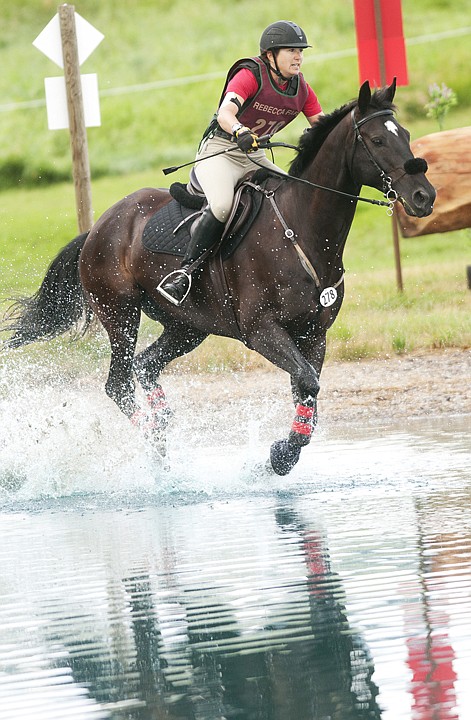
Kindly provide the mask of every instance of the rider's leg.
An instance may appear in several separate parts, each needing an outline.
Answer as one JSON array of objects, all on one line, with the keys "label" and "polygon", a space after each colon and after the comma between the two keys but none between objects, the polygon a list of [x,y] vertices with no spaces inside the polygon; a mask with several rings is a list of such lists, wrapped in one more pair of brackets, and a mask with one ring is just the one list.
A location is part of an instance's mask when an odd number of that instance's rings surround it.
[{"label": "rider's leg", "polygon": [[[162,281],[158,287],[158,292],[175,305],[180,305],[186,297],[191,286],[191,273],[189,269],[203,254],[217,243],[221,237],[225,224],[230,212],[234,195],[234,188],[240,176],[240,168],[227,161],[226,155],[211,157],[201,163],[196,164],[195,171],[200,184],[208,201],[208,207],[197,223],[179,271],[174,271]],[[224,148],[228,146],[227,142],[214,138],[211,142],[209,148],[205,147],[203,152],[198,155],[198,159],[218,151],[221,142],[225,142]]]},{"label": "rider's leg", "polygon": [[208,250],[216,244],[221,237],[225,224],[224,222],[220,222],[213,214],[210,208],[207,208],[199,220],[181,265],[180,271],[171,273],[157,288],[159,293],[175,305],[180,305],[186,297],[191,286],[191,266]]}]

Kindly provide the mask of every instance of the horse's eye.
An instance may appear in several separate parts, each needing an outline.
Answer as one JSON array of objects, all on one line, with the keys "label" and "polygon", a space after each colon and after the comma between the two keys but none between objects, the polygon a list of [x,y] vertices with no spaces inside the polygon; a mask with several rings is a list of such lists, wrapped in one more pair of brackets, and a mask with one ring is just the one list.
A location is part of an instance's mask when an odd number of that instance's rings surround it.
[{"label": "horse's eye", "polygon": [[375,146],[382,146],[383,144],[383,139],[380,137],[375,137],[371,138],[372,142]]}]

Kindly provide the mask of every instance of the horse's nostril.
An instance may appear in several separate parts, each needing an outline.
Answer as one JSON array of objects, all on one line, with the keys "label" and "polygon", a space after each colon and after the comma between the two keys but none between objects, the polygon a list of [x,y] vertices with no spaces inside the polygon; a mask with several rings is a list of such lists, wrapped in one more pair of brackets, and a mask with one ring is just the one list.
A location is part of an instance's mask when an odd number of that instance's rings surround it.
[{"label": "horse's nostril", "polygon": [[413,195],[413,199],[415,203],[418,207],[424,207],[429,204],[430,200],[428,193],[422,190],[416,190]]}]

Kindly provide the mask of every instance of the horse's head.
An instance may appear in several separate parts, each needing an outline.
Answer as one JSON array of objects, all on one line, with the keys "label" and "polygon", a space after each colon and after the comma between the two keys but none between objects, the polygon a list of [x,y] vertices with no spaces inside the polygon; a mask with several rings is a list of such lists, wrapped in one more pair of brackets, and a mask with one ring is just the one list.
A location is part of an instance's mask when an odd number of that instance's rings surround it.
[{"label": "horse's head", "polygon": [[361,87],[357,102],[351,111],[351,118],[354,134],[354,144],[350,160],[350,171],[355,181],[361,185],[365,184],[383,191],[388,199],[399,199],[410,216],[424,217],[431,214],[436,194],[435,190],[425,176],[427,165],[426,161],[420,158],[414,158],[410,146],[410,134],[395,120],[393,101],[396,88],[396,80],[391,85],[372,94],[367,80]]}]

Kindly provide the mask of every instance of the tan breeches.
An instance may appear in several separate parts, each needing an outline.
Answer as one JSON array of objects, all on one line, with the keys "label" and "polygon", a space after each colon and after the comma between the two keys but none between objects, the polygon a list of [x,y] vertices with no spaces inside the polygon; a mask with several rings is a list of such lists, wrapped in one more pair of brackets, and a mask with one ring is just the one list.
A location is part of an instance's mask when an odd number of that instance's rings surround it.
[{"label": "tan breeches", "polygon": [[234,189],[238,181],[248,172],[257,168],[250,158],[255,160],[264,167],[283,173],[285,172],[270,161],[263,150],[259,150],[247,156],[229,141],[216,136],[205,141],[196,156],[197,160],[201,159],[228,148],[235,148],[229,152],[206,159],[202,162],[197,162],[195,166],[195,173],[208,201],[209,207],[216,218],[222,222],[226,221],[231,210],[234,194]]}]

